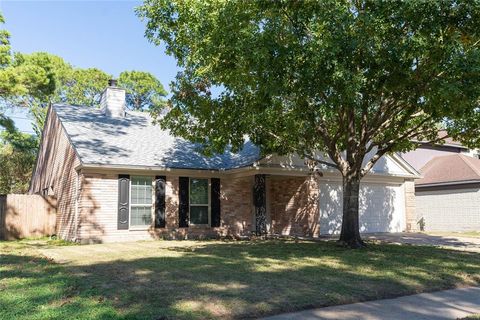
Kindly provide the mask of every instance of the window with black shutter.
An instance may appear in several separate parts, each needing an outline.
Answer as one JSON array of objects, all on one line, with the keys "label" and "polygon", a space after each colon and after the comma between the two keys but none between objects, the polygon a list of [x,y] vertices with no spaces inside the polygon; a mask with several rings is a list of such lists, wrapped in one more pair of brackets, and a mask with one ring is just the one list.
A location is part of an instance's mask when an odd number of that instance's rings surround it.
[{"label": "window with black shutter", "polygon": [[220,227],[220,179],[216,178],[209,179],[205,178],[197,178],[179,177],[179,227],[198,226],[205,226]]}]

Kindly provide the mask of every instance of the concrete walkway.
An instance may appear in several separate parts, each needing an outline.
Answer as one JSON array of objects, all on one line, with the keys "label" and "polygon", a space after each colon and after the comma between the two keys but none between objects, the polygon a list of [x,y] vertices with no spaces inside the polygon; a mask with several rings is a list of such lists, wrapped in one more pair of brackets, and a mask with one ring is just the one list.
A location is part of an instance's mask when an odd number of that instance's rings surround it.
[{"label": "concrete walkway", "polygon": [[396,320],[429,320],[452,319],[462,318],[475,313],[480,313],[480,287],[470,287],[464,288],[406,296],[398,298],[381,300],[315,309],[292,313],[278,315],[264,319],[273,320],[288,320],[292,319],[305,320],[321,320],[332,319],[355,320],[379,320],[383,319]]}]

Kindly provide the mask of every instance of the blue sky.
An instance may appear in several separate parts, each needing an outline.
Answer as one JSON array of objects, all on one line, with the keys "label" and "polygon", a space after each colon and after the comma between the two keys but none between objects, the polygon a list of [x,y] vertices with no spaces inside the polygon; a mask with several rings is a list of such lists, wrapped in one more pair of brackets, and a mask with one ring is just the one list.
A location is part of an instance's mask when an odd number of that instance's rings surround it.
[{"label": "blue sky", "polygon": [[[28,53],[39,51],[44,51],[61,56],[73,65],[81,68],[97,67],[116,77],[124,70],[138,70],[151,72],[161,81],[165,88],[169,91],[169,84],[174,78],[178,70],[175,60],[171,57],[166,55],[163,47],[157,47],[147,41],[144,37],[145,25],[134,13],[134,8],[140,5],[142,1],[18,1],[0,0],[0,9],[6,21],[5,27],[11,34],[11,42],[13,50]],[[18,127],[24,131],[31,131],[29,121],[19,118],[25,118],[24,112],[16,112],[14,116]]]}]

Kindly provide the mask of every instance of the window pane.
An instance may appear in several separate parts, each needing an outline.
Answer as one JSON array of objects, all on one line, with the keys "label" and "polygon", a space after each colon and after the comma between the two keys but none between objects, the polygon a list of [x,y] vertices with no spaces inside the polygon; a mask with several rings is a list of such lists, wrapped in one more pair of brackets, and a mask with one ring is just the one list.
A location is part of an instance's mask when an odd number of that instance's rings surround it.
[{"label": "window pane", "polygon": [[190,179],[190,203],[193,204],[208,204],[208,179]]},{"label": "window pane", "polygon": [[152,181],[150,177],[132,177],[131,184],[131,204],[152,204]]},{"label": "window pane", "polygon": [[193,224],[208,224],[208,206],[191,206],[190,209],[190,222]]},{"label": "window pane", "polygon": [[131,207],[131,221],[130,225],[133,226],[144,226],[151,225],[152,220],[151,213],[151,207],[149,206],[142,206],[140,207]]}]

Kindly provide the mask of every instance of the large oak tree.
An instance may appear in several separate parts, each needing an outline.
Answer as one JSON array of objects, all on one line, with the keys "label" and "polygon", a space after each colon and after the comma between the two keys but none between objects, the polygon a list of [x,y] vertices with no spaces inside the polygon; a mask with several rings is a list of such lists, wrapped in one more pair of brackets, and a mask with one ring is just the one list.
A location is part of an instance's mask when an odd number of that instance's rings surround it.
[{"label": "large oak tree", "polygon": [[480,3],[476,1],[341,1],[337,0],[313,1],[224,1],[146,0],[136,13],[147,22],[146,37],[155,44],[165,43],[167,52],[175,57],[183,71],[177,75],[170,101],[171,111],[159,121],[175,134],[204,143],[207,151],[220,151],[229,145],[239,149],[247,136],[260,147],[264,153],[276,152],[280,154],[296,153],[316,163],[324,162],[317,151],[325,152],[343,177],[343,219],[340,241],[352,247],[364,246],[359,233],[359,182],[384,154],[410,150],[416,147],[414,140],[437,141],[438,127],[444,127],[450,136],[474,147],[480,140],[480,120],[478,104],[480,93]]}]

